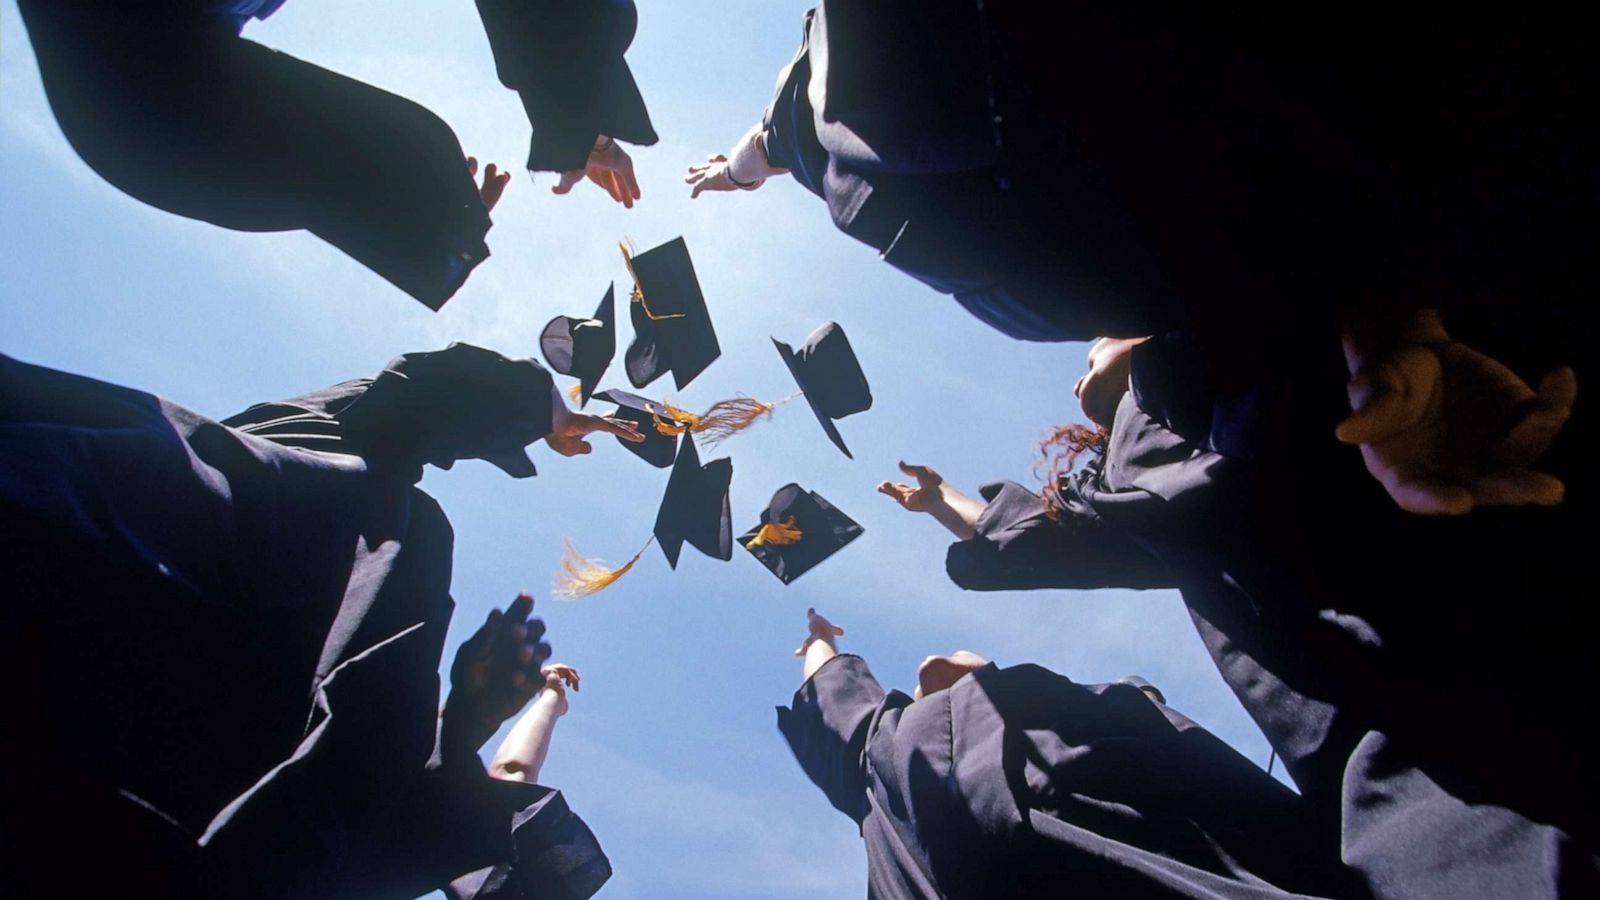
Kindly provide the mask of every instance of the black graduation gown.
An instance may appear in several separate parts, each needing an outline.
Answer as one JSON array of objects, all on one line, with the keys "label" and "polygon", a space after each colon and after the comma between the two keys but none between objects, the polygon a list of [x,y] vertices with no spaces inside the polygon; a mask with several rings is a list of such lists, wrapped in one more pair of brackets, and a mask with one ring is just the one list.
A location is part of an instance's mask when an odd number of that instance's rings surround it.
[{"label": "black graduation gown", "polygon": [[[442,352],[400,356],[381,375],[279,403],[258,405],[223,425],[149,394],[0,358],[0,488],[8,677],[24,688],[4,739],[7,890],[23,896],[105,892],[140,883],[165,896],[414,896],[481,867],[517,862],[562,871],[522,845],[536,832],[583,846],[549,789],[489,780],[479,761],[435,759],[440,658],[450,613],[451,527],[436,503],[414,486],[424,463],[488,457],[519,475],[533,474],[521,447],[549,432],[551,380],[538,364],[459,344]],[[566,865],[593,878],[605,860],[590,854]]]},{"label": "black graduation gown", "polygon": [[1272,334],[1270,320],[1332,324],[1333,307],[1354,304],[1569,303],[1575,286],[1595,284],[1585,268],[1595,184],[1585,159],[1593,145],[1579,110],[1593,105],[1596,81],[1580,40],[1540,15],[1451,16],[1359,3],[1308,20],[1299,10],[1188,8],[1159,4],[1059,4],[1042,20],[1034,3],[823,0],[809,19],[800,55],[783,74],[766,122],[767,155],[825,201],[836,226],[1007,335],[1028,340],[1086,340],[1101,336],[1138,336],[1185,326]]},{"label": "black graduation gown", "polygon": [[[20,8],[37,56],[46,92],[63,132],[84,161],[109,182],[137,199],[176,214],[243,231],[310,230],[434,310],[440,308],[489,254],[484,238],[491,224],[454,133],[438,116],[409,100],[241,38],[239,21],[208,0],[151,4],[93,0],[21,0]],[[598,5],[555,1],[480,0],[479,6],[503,82],[520,91],[534,128],[531,169],[580,168],[599,133],[647,144],[657,139],[622,55],[633,35],[634,7],[624,0]]]},{"label": "black graduation gown", "polygon": [[[1192,619],[1225,680],[1274,746],[1307,799],[1307,813],[1326,853],[1343,852],[1346,862],[1375,896],[1501,896],[1512,883],[1523,896],[1577,895],[1594,888],[1593,778],[1583,760],[1583,718],[1572,716],[1555,684],[1582,683],[1593,661],[1569,650],[1577,624],[1570,606],[1508,602],[1507,582],[1541,583],[1525,565],[1571,573],[1549,555],[1571,545],[1549,535],[1550,511],[1479,512],[1465,520],[1444,522],[1401,514],[1361,467],[1360,456],[1331,439],[1334,402],[1317,388],[1340,384],[1337,377],[1300,378],[1288,367],[1280,380],[1233,396],[1214,392],[1202,372],[1186,370],[1192,345],[1173,335],[1135,350],[1133,385],[1118,410],[1106,456],[1085,466],[1061,487],[1061,528],[1028,527],[1026,508],[992,504],[974,540],[951,548],[949,572],[959,585],[976,589],[1103,586],[1105,580],[1079,570],[1096,545],[1057,553],[1058,567],[1032,562],[1108,528],[1139,544],[1181,590]],[[1549,682],[1530,692],[1523,681],[1484,677],[1489,671],[1528,671]],[[1527,534],[1508,537],[1498,525],[1513,518]]]},{"label": "black graduation gown", "polygon": [[900,692],[885,693],[860,657],[841,655],[824,664],[796,693],[791,708],[778,707],[778,724],[803,769],[835,806],[858,823],[867,848],[870,898],[1130,897],[1287,897],[1295,890],[1323,895],[1329,884],[1326,862],[1308,851],[1296,796],[1193,722],[1127,684],[1082,686],[1033,664],[1000,669],[991,664],[917,703]]}]

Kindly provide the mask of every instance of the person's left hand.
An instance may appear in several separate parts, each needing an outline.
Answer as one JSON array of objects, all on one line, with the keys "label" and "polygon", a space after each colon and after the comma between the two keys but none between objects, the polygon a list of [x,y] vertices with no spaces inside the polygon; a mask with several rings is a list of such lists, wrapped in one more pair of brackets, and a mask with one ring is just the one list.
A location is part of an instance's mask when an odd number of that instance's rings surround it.
[{"label": "person's left hand", "polygon": [[570,192],[573,186],[586,177],[608,192],[615,201],[630,209],[641,196],[641,192],[630,157],[615,140],[607,136],[601,136],[602,143],[590,152],[585,168],[571,170],[561,173],[557,184],[552,187],[552,193],[564,195]]},{"label": "person's left hand", "polygon": [[544,667],[541,672],[544,679],[543,688],[547,695],[553,699],[558,714],[563,715],[569,710],[566,691],[569,686],[574,692],[580,691],[580,676],[576,669],[565,664],[553,663]]},{"label": "person's left hand", "polygon": [[460,646],[450,669],[451,690],[445,706],[446,734],[474,753],[504,721],[517,713],[545,683],[540,670],[551,654],[551,646],[541,640],[546,630],[542,620],[530,617],[534,601],[530,594],[522,593],[505,611],[491,610],[484,624]]},{"label": "person's left hand", "polygon": [[[484,171],[483,180],[480,189],[480,195],[486,211],[492,211],[499,201],[511,177],[510,171],[498,171],[496,164],[490,162]],[[478,170],[478,160],[472,156],[468,156],[467,161],[469,176],[476,177]]]},{"label": "person's left hand", "polygon": [[845,632],[843,628],[836,626],[823,616],[817,613],[813,607],[807,610],[808,634],[802,643],[794,652],[794,656],[805,656],[807,650],[815,641],[822,640],[832,645],[835,637],[842,636]]},{"label": "person's left hand", "polygon": [[587,435],[597,432],[607,433],[633,443],[640,443],[646,440],[645,435],[639,432],[635,422],[613,417],[595,416],[569,410],[558,396],[552,404],[552,430],[545,438],[545,443],[557,453],[569,457],[588,454],[594,449],[585,439]]},{"label": "person's left hand", "polygon": [[1092,345],[1087,357],[1088,371],[1075,382],[1074,394],[1079,399],[1084,415],[1097,425],[1107,429],[1111,428],[1117,407],[1129,387],[1132,348],[1149,338],[1100,338]]},{"label": "person's left hand", "polygon": [[1545,375],[1536,392],[1506,366],[1435,329],[1426,340],[1403,339],[1374,353],[1346,334],[1346,351],[1354,374],[1347,388],[1353,413],[1337,426],[1336,435],[1342,442],[1359,445],[1366,467],[1401,508],[1414,513],[1459,515],[1481,505],[1555,505],[1564,498],[1564,486],[1559,479],[1531,468],[1553,443],[1570,416],[1576,393],[1576,375],[1569,367]]}]

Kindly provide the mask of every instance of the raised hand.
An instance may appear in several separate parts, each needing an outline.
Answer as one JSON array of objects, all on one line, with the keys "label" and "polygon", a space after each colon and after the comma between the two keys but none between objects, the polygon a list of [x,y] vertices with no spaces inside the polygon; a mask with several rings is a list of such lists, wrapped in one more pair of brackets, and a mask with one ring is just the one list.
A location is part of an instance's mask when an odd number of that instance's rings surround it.
[{"label": "raised hand", "polygon": [[631,209],[634,203],[642,196],[630,156],[610,137],[602,136],[588,158],[585,168],[570,170],[562,173],[557,183],[552,188],[552,192],[559,195],[568,194],[575,185],[586,177],[605,190],[617,202]]},{"label": "raised hand", "polygon": [[735,184],[729,175],[728,166],[728,158],[722,154],[715,154],[708,157],[705,164],[689,166],[685,182],[692,186],[691,199],[697,198],[703,191],[714,191],[723,192],[743,190],[753,190],[761,186],[765,180],[763,177],[745,185]]},{"label": "raised hand", "polygon": [[505,611],[491,610],[484,624],[460,646],[450,670],[451,690],[443,712],[447,750],[475,752],[505,720],[516,714],[545,683],[540,669],[550,656],[552,648],[542,640],[546,628],[540,619],[530,617],[534,599],[524,592]]},{"label": "raised hand", "polygon": [[545,438],[545,443],[556,452],[567,457],[589,454],[593,449],[586,439],[587,435],[597,432],[611,434],[629,442],[640,443],[647,438],[637,430],[637,423],[619,418],[590,415],[571,411],[557,398],[552,408],[552,430]]},{"label": "raised hand", "polygon": [[877,491],[890,497],[906,509],[915,512],[928,512],[944,503],[942,487],[944,483],[942,477],[930,467],[919,465],[909,465],[902,460],[898,466],[904,474],[915,479],[918,485],[914,488],[908,484],[885,481],[878,486]]},{"label": "raised hand", "polygon": [[[496,164],[490,162],[484,171],[483,179],[480,189],[480,196],[487,212],[492,211],[501,198],[511,176],[510,172],[498,170]],[[467,156],[468,174],[475,178],[478,172],[478,161],[475,157]]]},{"label": "raised hand", "polygon": [[844,629],[835,625],[821,615],[813,608],[807,608],[808,635],[794,652],[794,656],[804,656],[811,645],[818,640],[824,641],[831,646],[836,637],[844,635]]},{"label": "raised hand", "polygon": [[1088,371],[1075,382],[1074,393],[1079,400],[1084,415],[1097,425],[1107,429],[1111,427],[1117,407],[1129,387],[1132,348],[1148,338],[1100,338],[1092,345],[1087,357]]},{"label": "raised hand", "polygon": [[573,667],[558,663],[552,663],[541,670],[544,679],[543,686],[546,695],[553,698],[556,705],[558,714],[563,715],[567,712],[568,706],[566,691],[569,687],[575,692],[580,691],[580,677],[578,671]]},{"label": "raised hand", "polygon": [[1353,376],[1347,388],[1353,413],[1336,428],[1337,439],[1360,447],[1367,469],[1402,509],[1419,514],[1463,514],[1480,505],[1555,505],[1564,498],[1564,486],[1559,479],[1531,468],[1551,445],[1569,419],[1576,394],[1576,373],[1563,367],[1543,377],[1537,392],[1500,362],[1448,337],[1434,316],[1428,326],[1389,342],[1374,342],[1347,331],[1345,347]]}]

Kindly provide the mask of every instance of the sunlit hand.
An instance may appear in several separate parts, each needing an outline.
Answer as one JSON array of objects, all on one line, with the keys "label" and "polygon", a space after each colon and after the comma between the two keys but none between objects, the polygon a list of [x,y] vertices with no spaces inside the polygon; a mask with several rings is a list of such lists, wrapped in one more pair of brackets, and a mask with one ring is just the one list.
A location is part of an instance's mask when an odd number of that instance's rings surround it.
[{"label": "sunlit hand", "polygon": [[605,190],[617,202],[630,209],[642,195],[630,156],[610,137],[602,136],[601,141],[590,154],[585,168],[566,171],[561,174],[557,184],[552,187],[552,192],[561,195],[569,193],[573,186],[586,177]]},{"label": "sunlit hand", "polygon": [[715,154],[708,157],[706,164],[690,166],[684,182],[692,186],[691,199],[697,198],[703,191],[716,191],[723,192],[758,189],[765,181],[763,177],[745,185],[735,184],[729,175],[728,158],[722,154]]},{"label": "sunlit hand", "polygon": [[821,640],[832,646],[835,637],[844,635],[844,629],[834,625],[813,608],[809,608],[807,612],[808,634],[802,643],[794,652],[794,656],[805,656],[807,650],[814,642]]},{"label": "sunlit hand", "polygon": [[613,417],[597,416],[572,411],[568,409],[556,390],[553,395],[552,408],[552,430],[545,438],[545,443],[555,452],[568,457],[591,453],[593,448],[585,438],[590,434],[598,432],[610,434],[633,443],[641,443],[647,438],[637,430],[637,423]]},{"label": "sunlit hand", "polygon": [[1092,345],[1087,357],[1088,371],[1075,382],[1074,394],[1079,399],[1084,415],[1096,424],[1108,429],[1112,426],[1115,413],[1123,395],[1129,388],[1131,354],[1134,347],[1148,338],[1100,338]]},{"label": "sunlit hand", "polygon": [[1419,514],[1463,514],[1480,505],[1555,505],[1564,498],[1564,486],[1558,478],[1529,468],[1546,452],[1569,419],[1576,392],[1576,373],[1564,367],[1542,378],[1537,393],[1500,362],[1448,337],[1439,326],[1416,338],[1408,337],[1372,352],[1372,341],[1346,330],[1345,347],[1353,376],[1347,388],[1353,413],[1336,428],[1339,441],[1359,445],[1367,468],[1402,509]]},{"label": "sunlit hand", "polygon": [[[489,163],[484,171],[483,179],[480,189],[480,195],[486,211],[492,211],[501,198],[512,174],[508,171],[499,171],[495,163]],[[468,155],[467,160],[469,175],[475,178],[478,172],[478,159]]]},{"label": "sunlit hand", "polygon": [[534,599],[524,592],[505,611],[491,610],[484,624],[460,646],[450,669],[451,689],[444,712],[446,738],[457,745],[451,749],[475,752],[505,720],[516,714],[546,682],[540,672],[552,649],[542,639],[546,628],[540,619],[530,617]]},{"label": "sunlit hand", "polygon": [[890,497],[910,512],[927,512],[944,502],[942,488],[944,483],[942,477],[930,467],[918,465],[909,465],[902,461],[898,466],[904,474],[914,478],[918,485],[914,488],[908,484],[883,481],[877,488],[878,492]]},{"label": "sunlit hand", "polygon": [[569,686],[574,692],[580,691],[580,676],[576,669],[561,663],[553,663],[542,668],[543,687],[549,697],[554,698],[558,714],[564,715],[568,709],[566,691]]}]

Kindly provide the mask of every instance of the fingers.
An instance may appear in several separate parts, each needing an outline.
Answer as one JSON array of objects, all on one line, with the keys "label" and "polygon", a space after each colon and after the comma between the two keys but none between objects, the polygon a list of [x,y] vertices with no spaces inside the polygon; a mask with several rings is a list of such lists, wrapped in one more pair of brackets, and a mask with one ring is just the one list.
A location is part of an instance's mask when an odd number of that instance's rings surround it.
[{"label": "fingers", "polygon": [[1473,480],[1470,485],[1473,501],[1478,505],[1522,506],[1526,505],[1553,506],[1560,504],[1564,498],[1564,484],[1558,479],[1548,474],[1525,470],[1507,470],[1481,476]]},{"label": "fingers", "polygon": [[619,147],[618,151],[619,157],[618,173],[621,185],[634,201],[641,199],[642,193],[634,169],[631,157],[621,152]]},{"label": "fingers", "polygon": [[564,195],[570,192],[573,187],[586,176],[586,170],[578,169],[563,172],[555,185],[552,186],[552,194]]},{"label": "fingers", "polygon": [[500,200],[511,177],[510,172],[500,172],[494,163],[489,163],[485,170],[480,195],[486,209],[492,211]]},{"label": "fingers", "polygon": [[909,465],[902,460],[898,465],[904,473],[915,478],[919,487],[924,489],[936,487],[942,484],[942,477],[929,467],[920,465]]},{"label": "fingers", "polygon": [[1470,511],[1473,505],[1473,494],[1464,486],[1441,476],[1434,472],[1413,466],[1378,467],[1369,459],[1368,469],[1383,485],[1397,505],[1409,512],[1421,515],[1461,515]]},{"label": "fingers", "polygon": [[467,165],[469,176],[476,177],[478,169],[478,162],[475,157],[469,155],[467,158]]},{"label": "fingers", "polygon": [[613,417],[593,416],[585,414],[575,416],[578,433],[585,434],[601,432],[613,435],[623,440],[634,443],[642,443],[647,437],[638,431],[637,423]]},{"label": "fingers", "polygon": [[1576,375],[1571,368],[1563,368],[1547,375],[1541,380],[1536,397],[1526,403],[1522,419],[1513,427],[1494,452],[1494,458],[1508,466],[1523,467],[1533,464],[1550,448],[1570,418],[1576,395]]},{"label": "fingers", "polygon": [[1372,444],[1395,436],[1416,421],[1408,413],[1409,405],[1403,388],[1394,372],[1386,367],[1378,370],[1363,371],[1351,379],[1347,388],[1353,413],[1338,425],[1335,432],[1337,439],[1348,444]]}]

